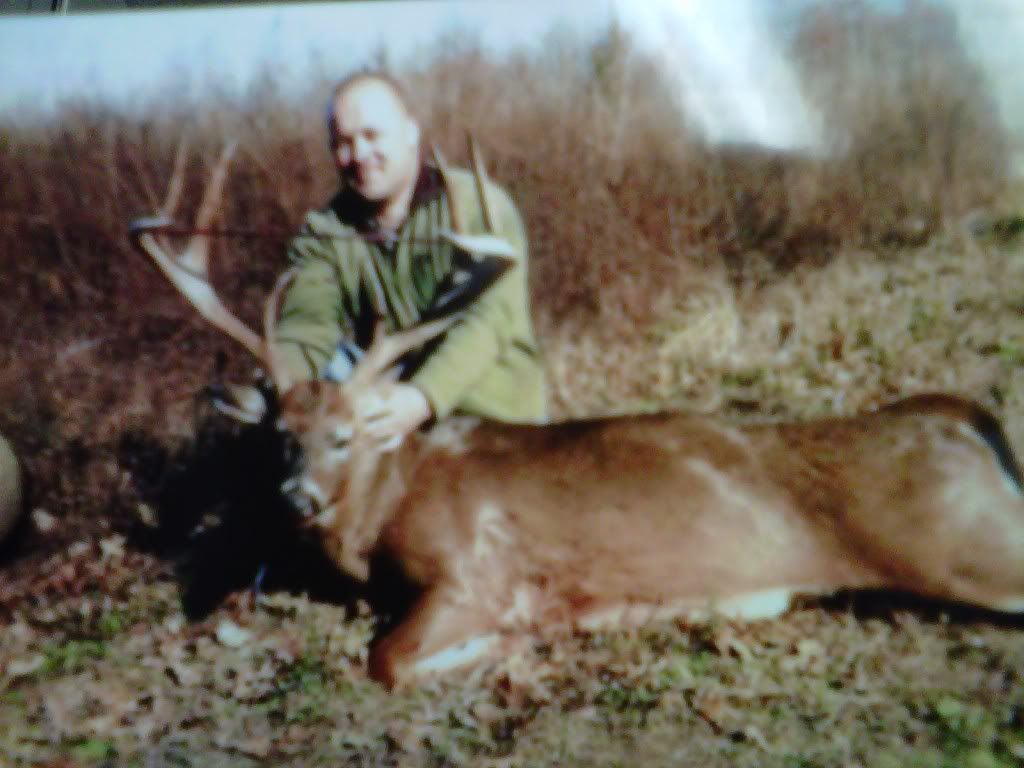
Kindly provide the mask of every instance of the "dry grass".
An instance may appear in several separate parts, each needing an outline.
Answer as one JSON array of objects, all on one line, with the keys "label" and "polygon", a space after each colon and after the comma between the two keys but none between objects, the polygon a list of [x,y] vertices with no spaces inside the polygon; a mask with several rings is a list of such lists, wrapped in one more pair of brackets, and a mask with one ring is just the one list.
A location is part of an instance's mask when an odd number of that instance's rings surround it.
[{"label": "dry grass", "polygon": [[[0,265],[6,296],[0,308],[0,426],[27,460],[35,506],[53,517],[49,533],[29,528],[7,550],[0,583],[0,753],[10,765],[117,765],[454,765],[631,764],[800,766],[1011,765],[1024,756],[1024,693],[1020,625],[936,606],[862,600],[808,607],[779,622],[552,639],[481,675],[391,697],[367,680],[363,666],[372,618],[338,605],[339,588],[266,501],[273,488],[272,450],[194,412],[196,396],[211,379],[248,377],[250,360],[198,321],[126,241],[126,221],[157,206],[182,132],[191,137],[185,212],[195,205],[208,163],[227,134],[242,142],[229,185],[225,223],[289,235],[305,209],[326,197],[333,182],[316,105],[330,88],[326,75],[290,95],[269,75],[243,99],[167,92],[134,115],[82,100],[49,121],[0,120]],[[1007,208],[1006,149],[985,94],[942,16],[917,3],[902,15],[876,17],[852,2],[807,20],[794,44],[806,86],[832,121],[833,154],[816,158],[707,146],[678,119],[665,83],[618,29],[596,45],[554,39],[542,57],[493,60],[468,43],[450,44],[420,71],[407,73],[422,113],[449,157],[463,157],[462,127],[480,136],[494,174],[519,200],[530,230],[536,318],[545,345],[555,411],[564,417],[674,407],[751,419],[857,411],[910,392],[941,388],[978,398],[1001,416],[1018,451],[1024,447],[1024,312],[1019,211]],[[251,321],[282,260],[281,239],[273,236],[217,249],[217,281],[230,303]],[[963,214],[978,208],[1009,213],[981,238],[965,230]],[[269,593],[254,603],[242,589],[269,562]],[[244,633],[218,632],[228,618]]]}]

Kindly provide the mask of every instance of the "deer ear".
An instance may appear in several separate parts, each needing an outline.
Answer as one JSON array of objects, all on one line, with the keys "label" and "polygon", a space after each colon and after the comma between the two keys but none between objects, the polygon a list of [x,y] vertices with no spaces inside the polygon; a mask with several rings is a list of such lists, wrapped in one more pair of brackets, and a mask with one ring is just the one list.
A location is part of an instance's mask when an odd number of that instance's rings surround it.
[{"label": "deer ear", "polygon": [[418,146],[420,141],[421,132],[419,124],[414,119],[410,118],[407,127],[409,142],[410,146]]},{"label": "deer ear", "polygon": [[240,386],[229,384],[225,388],[225,397],[219,395],[212,397],[212,404],[216,410],[240,422],[248,424],[257,424],[262,421],[268,410],[266,399],[256,387],[250,386]]}]

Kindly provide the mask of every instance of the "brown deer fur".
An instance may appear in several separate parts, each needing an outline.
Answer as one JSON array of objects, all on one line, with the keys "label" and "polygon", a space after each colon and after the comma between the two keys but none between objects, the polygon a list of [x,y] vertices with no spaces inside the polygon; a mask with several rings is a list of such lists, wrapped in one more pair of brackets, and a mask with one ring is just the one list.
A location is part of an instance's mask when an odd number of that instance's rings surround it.
[{"label": "brown deer fur", "polygon": [[[916,396],[870,414],[801,423],[733,427],[718,420],[682,415],[652,415],[530,427],[454,421],[410,437],[394,452],[380,452],[359,443],[358,427],[338,385],[312,382],[297,385],[283,400],[284,419],[310,458],[303,474],[305,486],[325,502],[315,520],[339,566],[364,579],[370,554],[385,552],[423,592],[406,621],[375,645],[370,672],[390,686],[472,660],[510,639],[548,627],[624,627],[655,618],[701,616],[711,607],[741,617],[771,616],[785,610],[792,594],[827,594],[841,588],[892,588],[1009,611],[1024,611],[1024,503],[1018,483],[1000,463],[996,450],[1009,451],[997,426],[991,445],[977,426],[996,422],[976,404],[945,395]],[[309,439],[326,423],[345,424],[351,459],[332,462],[327,444]]]}]

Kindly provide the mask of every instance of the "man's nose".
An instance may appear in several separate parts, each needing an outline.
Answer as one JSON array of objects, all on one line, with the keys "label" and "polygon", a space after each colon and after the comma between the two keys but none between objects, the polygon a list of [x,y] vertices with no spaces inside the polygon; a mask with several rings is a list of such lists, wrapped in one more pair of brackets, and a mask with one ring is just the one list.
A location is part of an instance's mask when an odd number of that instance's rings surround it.
[{"label": "man's nose", "polygon": [[353,157],[356,162],[362,162],[368,157],[370,148],[369,143],[364,137],[356,137],[353,142],[352,151],[353,149]]}]

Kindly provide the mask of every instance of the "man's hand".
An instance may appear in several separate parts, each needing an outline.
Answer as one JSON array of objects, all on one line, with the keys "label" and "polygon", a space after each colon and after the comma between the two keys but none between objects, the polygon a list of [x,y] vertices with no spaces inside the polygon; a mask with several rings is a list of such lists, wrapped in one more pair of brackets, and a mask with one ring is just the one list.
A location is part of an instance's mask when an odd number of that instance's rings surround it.
[{"label": "man's hand", "polygon": [[357,406],[359,417],[367,435],[379,442],[384,450],[396,448],[405,436],[427,421],[432,415],[431,407],[423,392],[413,385],[399,383],[369,392],[359,399]]}]

